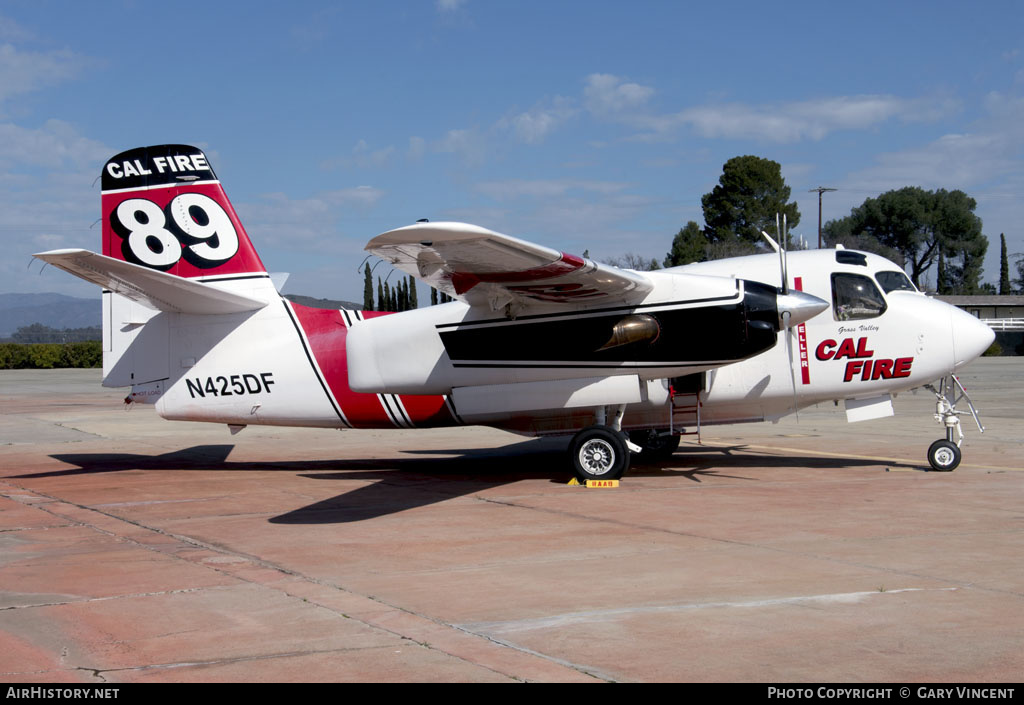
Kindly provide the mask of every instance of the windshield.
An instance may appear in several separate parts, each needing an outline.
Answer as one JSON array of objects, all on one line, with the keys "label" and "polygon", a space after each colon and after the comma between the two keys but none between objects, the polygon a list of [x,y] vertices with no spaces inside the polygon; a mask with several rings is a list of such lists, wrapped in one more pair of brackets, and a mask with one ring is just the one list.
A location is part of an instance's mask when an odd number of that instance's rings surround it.
[{"label": "windshield", "polygon": [[876,273],[876,278],[885,293],[889,293],[896,290],[900,290],[917,291],[913,284],[904,272],[900,271],[888,271]]}]

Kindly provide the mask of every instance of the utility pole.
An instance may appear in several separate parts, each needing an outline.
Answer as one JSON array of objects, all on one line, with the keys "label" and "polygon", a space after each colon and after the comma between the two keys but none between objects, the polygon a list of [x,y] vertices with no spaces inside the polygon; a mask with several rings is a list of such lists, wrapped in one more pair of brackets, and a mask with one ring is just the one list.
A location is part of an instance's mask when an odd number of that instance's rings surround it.
[{"label": "utility pole", "polygon": [[818,249],[822,249],[822,193],[827,192],[835,191],[838,189],[820,186],[814,189],[810,189],[809,192],[817,192],[819,196],[819,207],[818,230]]}]

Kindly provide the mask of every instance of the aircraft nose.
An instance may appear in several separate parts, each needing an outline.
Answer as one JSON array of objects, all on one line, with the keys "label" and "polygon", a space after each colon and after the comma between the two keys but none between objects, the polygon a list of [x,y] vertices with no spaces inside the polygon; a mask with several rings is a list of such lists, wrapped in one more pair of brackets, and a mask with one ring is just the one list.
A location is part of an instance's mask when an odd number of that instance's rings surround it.
[{"label": "aircraft nose", "polygon": [[990,327],[977,318],[958,308],[954,308],[951,314],[954,361],[954,368],[960,367],[980,356],[992,343],[995,338],[995,333]]}]

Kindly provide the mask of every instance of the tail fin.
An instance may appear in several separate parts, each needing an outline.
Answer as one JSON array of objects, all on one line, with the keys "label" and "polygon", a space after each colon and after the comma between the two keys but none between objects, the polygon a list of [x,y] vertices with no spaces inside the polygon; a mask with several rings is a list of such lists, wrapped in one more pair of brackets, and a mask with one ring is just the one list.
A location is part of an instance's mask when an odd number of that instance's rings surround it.
[{"label": "tail fin", "polygon": [[103,255],[187,278],[221,279],[226,275],[266,274],[265,269],[204,153],[199,148],[183,145],[160,145],[129,150],[112,157],[104,166],[102,177]]},{"label": "tail fin", "polygon": [[[103,385],[111,387],[142,385],[139,400],[156,401],[171,373],[171,316],[179,314],[242,314],[264,308],[273,289],[270,278],[201,149],[183,145],[163,145],[129,150],[110,159],[102,169],[103,255],[79,249],[45,252],[35,256],[103,288]],[[225,336],[242,320],[235,317],[219,323]],[[217,342],[207,339],[204,351]]]}]

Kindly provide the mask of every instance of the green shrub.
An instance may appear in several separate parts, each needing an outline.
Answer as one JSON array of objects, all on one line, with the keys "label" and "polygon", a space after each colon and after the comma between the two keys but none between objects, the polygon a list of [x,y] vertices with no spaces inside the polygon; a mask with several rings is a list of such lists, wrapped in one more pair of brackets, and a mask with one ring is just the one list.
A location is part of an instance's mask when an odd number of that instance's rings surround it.
[{"label": "green shrub", "polygon": [[38,343],[34,344],[0,343],[0,369],[41,369],[64,368],[90,368],[102,366],[102,344],[98,341],[80,343]]}]

